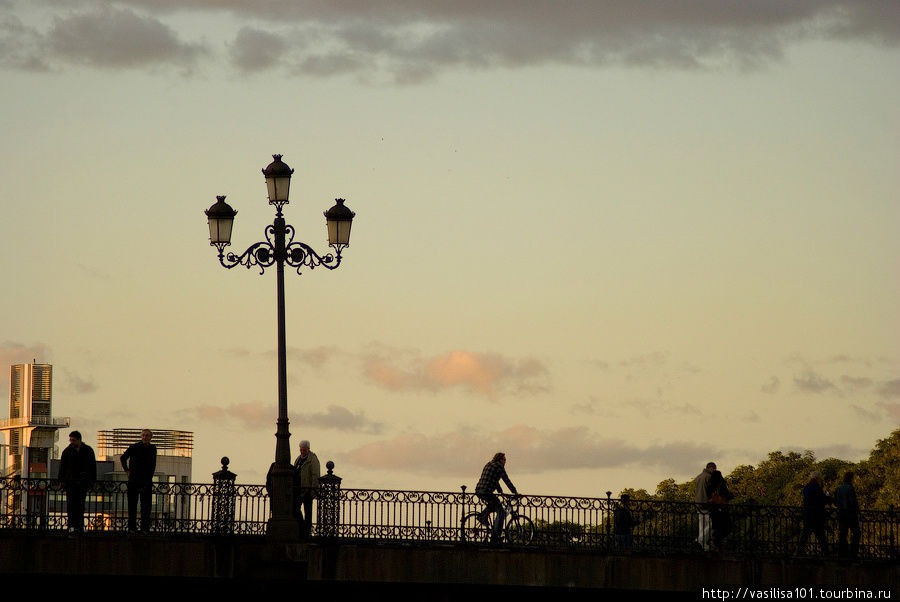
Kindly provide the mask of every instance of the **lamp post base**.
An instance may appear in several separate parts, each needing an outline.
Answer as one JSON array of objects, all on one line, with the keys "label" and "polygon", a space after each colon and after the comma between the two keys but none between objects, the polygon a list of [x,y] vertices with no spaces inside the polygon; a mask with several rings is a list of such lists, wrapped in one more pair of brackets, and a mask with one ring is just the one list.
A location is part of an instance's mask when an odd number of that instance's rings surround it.
[{"label": "lamp post base", "polygon": [[296,541],[300,535],[299,523],[293,511],[293,487],[294,475],[293,468],[289,465],[280,465],[274,462],[270,467],[267,479],[267,487],[270,499],[271,516],[267,523],[266,534],[271,539]]}]

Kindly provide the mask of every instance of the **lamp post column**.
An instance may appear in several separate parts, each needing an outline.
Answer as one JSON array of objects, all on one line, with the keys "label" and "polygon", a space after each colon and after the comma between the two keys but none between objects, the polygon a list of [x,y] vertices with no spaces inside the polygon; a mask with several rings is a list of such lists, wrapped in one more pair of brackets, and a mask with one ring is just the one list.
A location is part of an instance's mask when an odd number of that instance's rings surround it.
[{"label": "lamp post column", "polygon": [[299,536],[299,524],[293,512],[293,471],[290,458],[290,436],[287,409],[286,340],[284,282],[284,265],[286,258],[285,238],[286,234],[285,221],[279,210],[274,222],[274,256],[276,262],[277,298],[278,406],[278,413],[276,433],[276,446],[275,461],[270,471],[272,515],[267,525],[267,534],[276,538],[295,539]]}]

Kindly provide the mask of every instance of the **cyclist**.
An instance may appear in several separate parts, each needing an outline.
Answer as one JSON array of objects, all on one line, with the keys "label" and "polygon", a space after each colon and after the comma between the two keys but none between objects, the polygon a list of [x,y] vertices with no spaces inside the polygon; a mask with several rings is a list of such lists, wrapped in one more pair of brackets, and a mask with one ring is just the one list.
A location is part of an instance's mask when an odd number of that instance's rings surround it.
[{"label": "cyclist", "polygon": [[484,467],[482,473],[475,490],[478,497],[486,504],[486,508],[478,514],[478,521],[485,526],[489,525],[488,516],[494,512],[498,513],[493,526],[491,543],[499,543],[506,513],[500,500],[494,493],[495,490],[504,493],[498,482],[502,479],[514,495],[518,496],[517,490],[509,478],[505,470],[506,458],[504,452],[498,452],[493,457]]}]

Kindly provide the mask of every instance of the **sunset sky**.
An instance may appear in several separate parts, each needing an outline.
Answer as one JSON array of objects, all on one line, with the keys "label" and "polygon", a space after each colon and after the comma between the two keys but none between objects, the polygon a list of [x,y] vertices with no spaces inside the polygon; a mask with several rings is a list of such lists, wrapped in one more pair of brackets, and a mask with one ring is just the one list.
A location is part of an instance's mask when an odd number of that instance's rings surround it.
[{"label": "sunset sky", "polygon": [[346,487],[452,490],[473,485],[493,452],[507,451],[509,475],[522,493],[596,496],[695,476],[710,459],[726,473],[780,448],[857,460],[900,424],[900,17],[897,0],[694,1],[382,0],[0,0],[0,258],[0,361],[5,365],[36,360],[54,365],[54,415],[68,416],[92,446],[98,429],[141,426],[194,431],[194,481],[208,481],[225,454],[242,482],[262,482],[273,456],[276,409],[275,274],[220,267],[202,211],[223,194],[236,210],[232,252],[261,240],[274,215],[260,171],[278,152],[295,171],[285,216],[300,240],[327,251],[324,211],[340,196],[357,215],[341,268],[287,273],[287,342],[292,456],[306,437],[323,463],[333,459]]}]

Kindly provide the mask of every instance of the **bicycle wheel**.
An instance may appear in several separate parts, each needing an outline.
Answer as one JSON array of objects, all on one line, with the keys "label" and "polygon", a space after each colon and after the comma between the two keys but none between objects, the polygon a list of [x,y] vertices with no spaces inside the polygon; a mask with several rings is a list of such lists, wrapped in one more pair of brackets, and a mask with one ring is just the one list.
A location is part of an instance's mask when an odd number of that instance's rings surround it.
[{"label": "bicycle wheel", "polygon": [[535,529],[531,520],[525,516],[518,515],[511,518],[506,526],[506,537],[508,542],[512,545],[528,545],[533,541],[535,533]]},{"label": "bicycle wheel", "polygon": [[460,537],[462,542],[477,543],[481,543],[487,541],[490,533],[487,527],[481,524],[478,520],[478,513],[473,512],[466,515],[461,522],[461,530]]}]

